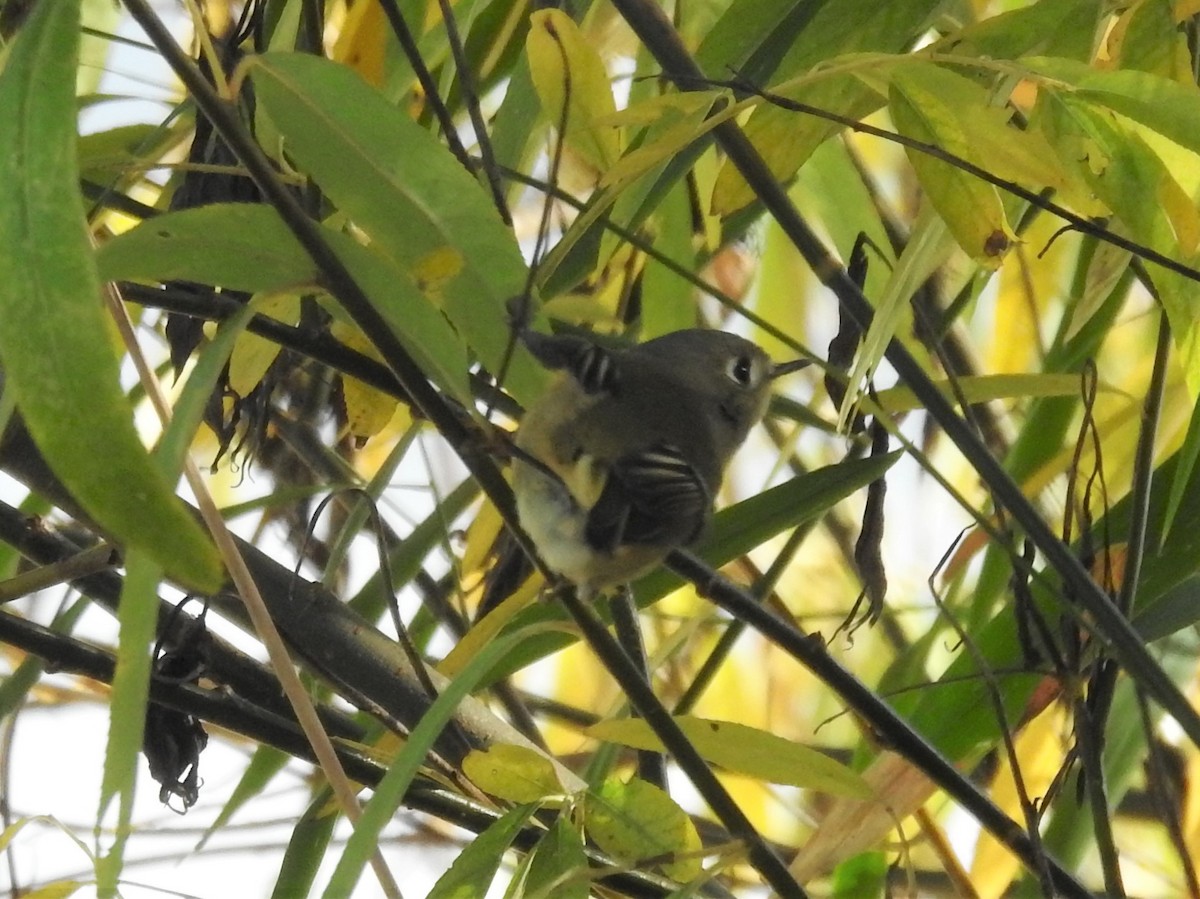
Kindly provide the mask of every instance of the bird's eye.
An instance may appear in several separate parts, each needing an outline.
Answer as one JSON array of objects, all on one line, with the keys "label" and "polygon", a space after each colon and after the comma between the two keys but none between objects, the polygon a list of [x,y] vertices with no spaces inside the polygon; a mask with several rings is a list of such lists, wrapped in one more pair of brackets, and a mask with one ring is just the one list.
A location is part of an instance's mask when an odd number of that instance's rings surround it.
[{"label": "bird's eye", "polygon": [[754,373],[753,360],[748,356],[742,355],[734,358],[729,361],[726,373],[731,380],[742,386],[750,386],[752,382]]}]

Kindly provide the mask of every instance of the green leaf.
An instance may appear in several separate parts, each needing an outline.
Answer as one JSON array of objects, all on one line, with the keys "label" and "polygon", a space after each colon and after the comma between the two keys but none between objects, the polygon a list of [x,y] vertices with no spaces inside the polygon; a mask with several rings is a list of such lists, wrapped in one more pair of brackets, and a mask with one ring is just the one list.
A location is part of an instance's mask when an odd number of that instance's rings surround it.
[{"label": "green leaf", "polygon": [[339,899],[352,893],[365,865],[374,851],[383,828],[391,821],[407,789],[434,742],[452,716],[460,701],[478,685],[481,679],[521,642],[537,634],[539,628],[535,627],[506,634],[492,641],[478,653],[454,680],[444,686],[435,700],[412,731],[403,749],[392,763],[386,775],[375,788],[327,886],[324,895],[328,899]]},{"label": "green leaf", "polygon": [[[526,269],[513,233],[504,226],[484,190],[434,136],[389,103],[348,68],[307,54],[269,53],[256,58],[252,73],[260,105],[284,137],[286,153],[320,185],[325,195],[370,236],[372,249],[384,256],[416,287],[426,303],[440,307],[488,369],[498,372],[511,343],[505,302],[525,289]],[[523,350],[516,355],[505,386],[526,404],[539,393],[545,375]],[[401,337],[411,307],[420,305],[409,295],[404,308],[382,309],[387,293],[368,292]],[[426,350],[435,356],[442,347],[431,343]]]},{"label": "green leaf", "polygon": [[160,568],[143,550],[131,549],[126,556],[126,573],[118,611],[120,633],[110,706],[110,720],[97,821],[103,820],[112,800],[120,797],[114,840],[106,853],[97,852],[97,892],[103,896],[115,895],[123,863],[124,848],[130,832],[137,767],[142,746],[151,671],[151,654],[158,617],[158,587],[162,573]]},{"label": "green leaf", "polygon": [[54,471],[88,513],[123,542],[151,553],[173,577],[192,587],[212,591],[223,577],[217,552],[195,520],[187,514],[137,438],[128,401],[120,390],[119,360],[107,338],[109,328],[78,191],[74,90],[79,31],[78,0],[38,5],[13,45],[0,85],[0,180],[7,187],[0,209],[0,315],[0,355],[6,378],[31,434]]},{"label": "green leaf", "polygon": [[[1014,236],[1007,222],[1003,205],[996,188],[975,176],[918,150],[905,147],[905,151],[924,191],[965,252],[982,265],[993,269],[999,265]],[[983,91],[965,79],[934,66],[902,66],[893,71],[889,101],[892,120],[901,134],[959,157],[970,157],[973,137],[963,126],[962,112],[966,109],[985,109]],[[992,130],[997,126],[993,117]]]},{"label": "green leaf", "polygon": [[[780,88],[782,94],[810,105],[854,118],[863,118],[881,105],[879,95],[849,75],[827,75],[820,70],[836,70],[839,57],[874,51],[897,54],[928,26],[928,18],[938,4],[932,0],[900,0],[885,4],[827,2],[820,5],[802,29],[775,72],[775,79],[814,76],[810,82],[798,88]],[[818,117],[801,114],[767,104],[756,110],[745,126],[745,132],[779,181],[788,181],[822,141],[841,130],[841,126]],[[733,163],[724,164],[713,193],[712,210],[726,218],[756,199]]]},{"label": "green leaf", "polygon": [[1024,64],[1042,76],[1064,82],[1068,88],[1064,91],[1077,101],[1095,103],[1122,114],[1196,153],[1200,153],[1200,89],[1193,82],[1184,83],[1147,72],[1130,69],[1106,70],[1068,59],[1040,57],[1022,60]]},{"label": "green leaf", "polygon": [[[956,403],[960,394],[971,404],[1002,400],[1025,400],[1043,397],[1077,396],[1080,391],[1080,378],[1078,374],[1033,373],[1023,374],[1010,374],[970,376],[956,379],[953,384],[947,379],[939,379],[932,382],[947,398]],[[921,408],[910,387],[898,386],[880,391],[874,397],[880,407],[890,413],[903,412]],[[1102,394],[1118,392],[1110,384],[1101,384],[1097,387]]]},{"label": "green leaf", "polygon": [[[755,548],[773,536],[822,514],[843,498],[881,477],[903,455],[901,450],[886,455],[864,459],[849,460],[800,475],[722,511],[715,517],[712,529],[697,545],[695,552],[717,568]],[[657,575],[650,575],[643,580],[650,595],[660,595],[649,589],[649,582]]]},{"label": "green leaf", "polygon": [[1200,620],[1200,576],[1192,575],[1168,590],[1134,618],[1132,624],[1147,643],[1175,634],[1193,626]]},{"label": "green leaf", "polygon": [[[822,514],[839,501],[882,476],[902,454],[897,451],[880,457],[849,460],[801,475],[719,512],[714,518],[713,525],[693,550],[714,568],[719,568],[786,530]],[[488,681],[505,676],[575,641],[576,637],[553,632],[531,637],[503,659],[503,665],[490,673]],[[664,568],[658,568],[635,583],[633,593],[640,608],[651,604],[682,585],[681,577]],[[562,620],[565,614],[559,607],[540,605],[517,614],[512,626],[523,627],[535,622]]]},{"label": "green leaf", "polygon": [[[1139,243],[1147,245],[1167,256],[1193,263],[1200,258],[1200,218],[1194,204],[1165,162],[1132,127],[1108,110],[1080,99],[1078,94],[1047,91],[1037,107],[1049,131],[1055,134],[1063,156],[1074,160],[1083,178],[1119,219],[1125,233],[1135,235]],[[1200,329],[1194,312],[1195,283],[1179,274],[1151,266],[1149,271],[1171,325],[1191,395],[1200,397]]]},{"label": "green leaf", "polygon": [[[736,723],[680,715],[674,719],[687,738],[705,760],[731,771],[773,783],[784,784],[857,799],[870,799],[873,793],[870,787],[858,774],[819,751],[759,729]],[[599,722],[585,730],[590,736],[638,749],[664,751],[664,747],[655,733],[642,718],[623,718]]]},{"label": "green leaf", "polygon": [[536,802],[547,797],[562,795],[563,787],[554,766],[546,756],[528,747],[509,744],[495,744],[484,750],[472,750],[462,762],[463,773],[482,790],[501,799],[519,803]]},{"label": "green leaf", "polygon": [[97,262],[102,279],[156,281],[185,280],[253,293],[278,290],[288,286],[314,285],[318,274],[312,260],[272,207],[259,204],[227,203],[182,210],[157,216],[105,242],[97,250]]},{"label": "green leaf", "polygon": [[486,895],[504,855],[518,832],[526,823],[537,808],[534,804],[516,806],[471,841],[434,886],[426,899],[476,899]]},{"label": "green leaf", "polygon": [[[311,259],[272,208],[252,204],[217,204],[158,216],[105,243],[97,252],[100,269],[106,279],[187,280],[255,293],[265,293],[309,287],[315,291],[320,280]],[[463,403],[469,401],[468,360],[460,340],[443,314],[426,300],[413,280],[386,258],[344,234],[330,230],[324,236],[424,372]],[[333,314],[347,316],[338,306]]]},{"label": "green leaf", "polygon": [[272,899],[291,899],[309,896],[321,863],[327,852],[334,828],[340,818],[337,805],[328,786],[318,790],[294,828],[280,865],[280,871],[272,892]]},{"label": "green leaf", "polygon": [[589,896],[590,872],[582,841],[566,815],[560,814],[535,849],[525,877],[523,896],[527,899],[585,899]]},{"label": "green leaf", "polygon": [[838,417],[841,422],[849,421],[861,385],[882,359],[908,308],[912,297],[919,288],[949,257],[954,250],[954,241],[944,220],[925,207],[919,215],[908,240],[884,289],[876,303],[875,314],[865,336],[848,379],[849,388]]},{"label": "green leaf", "polygon": [[547,119],[556,127],[563,121],[564,104],[566,108],[566,143],[598,172],[605,172],[620,156],[620,131],[602,120],[617,111],[607,71],[599,55],[568,14],[556,9],[543,9],[532,13],[526,48],[532,79]]},{"label": "green leaf", "polygon": [[608,781],[589,794],[584,806],[584,817],[587,834],[601,849],[619,860],[634,863],[687,852],[688,857],[674,859],[660,864],[665,873],[680,881],[687,881],[698,875],[701,867],[698,851],[701,847],[700,840],[690,819],[680,806],[664,791],[642,779],[634,778],[627,783]]},{"label": "green leaf", "polygon": [[1167,539],[1174,524],[1188,484],[1200,454],[1200,399],[1194,407],[1186,436],[1177,456],[1177,461],[1171,481],[1170,492],[1162,519],[1160,542]]},{"label": "green leaf", "polygon": [[236,785],[217,816],[206,830],[197,845],[195,851],[201,851],[208,840],[228,822],[238,810],[250,800],[259,795],[292,758],[288,754],[271,746],[261,745],[255,751]]}]

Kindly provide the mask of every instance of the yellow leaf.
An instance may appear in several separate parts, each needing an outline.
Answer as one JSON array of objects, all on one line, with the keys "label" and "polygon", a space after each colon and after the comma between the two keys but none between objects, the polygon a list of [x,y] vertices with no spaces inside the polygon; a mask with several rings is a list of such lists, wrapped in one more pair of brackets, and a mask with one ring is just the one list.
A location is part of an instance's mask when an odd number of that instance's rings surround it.
[{"label": "yellow leaf", "polygon": [[839,798],[825,814],[817,830],[793,860],[790,871],[801,884],[822,873],[828,871],[845,859],[878,845],[895,827],[923,805],[935,792],[936,787],[928,777],[903,757],[895,753],[884,752],[863,775],[874,791],[878,801],[869,803]]},{"label": "yellow leaf", "polygon": [[22,895],[27,899],[66,899],[85,885],[82,881],[64,880],[52,883]]},{"label": "yellow leaf", "polygon": [[[381,432],[393,418],[398,405],[397,400],[353,377],[343,376],[343,396],[350,433],[357,438],[368,438]],[[381,358],[374,346],[355,325],[335,319],[331,329],[332,335],[342,343],[377,360]]]},{"label": "yellow leaf", "polygon": [[[239,336],[229,359],[229,387],[242,398],[249,395],[260,382],[281,350],[280,345],[259,335],[247,332]],[[250,301],[257,313],[272,318],[289,325],[296,325],[300,317],[300,296],[294,291],[257,293]]]},{"label": "yellow leaf", "polygon": [[541,575],[534,575],[483,619],[475,623],[436,667],[439,672],[450,679],[456,677],[479,651],[498,635],[501,629],[521,610],[534,602],[544,583]]},{"label": "yellow leaf", "polygon": [[[964,251],[982,265],[992,268],[998,267],[1014,236],[1008,225],[1000,197],[993,186],[923,152],[906,148],[906,152],[926,194]],[[914,67],[914,71],[900,70],[895,73],[890,94],[890,109],[896,129],[908,137],[937,147],[960,158],[968,156],[969,138],[956,111],[922,78],[913,76],[913,72],[923,71],[924,67]]]},{"label": "yellow leaf", "polygon": [[[705,719],[691,716],[681,716],[673,719],[703,758],[728,770],[774,783],[786,784],[859,799],[871,799],[872,790],[857,773],[816,750],[765,731],[737,723]],[[626,718],[603,721],[587,729],[589,736],[639,749],[664,750],[661,742],[643,719]]]},{"label": "yellow leaf", "polygon": [[606,171],[620,156],[620,132],[610,125],[604,125],[599,122],[614,114],[616,110],[608,75],[600,56],[568,15],[558,10],[548,9],[533,13],[526,48],[532,79],[546,115],[556,127],[563,121],[564,103],[566,107],[566,129],[562,139],[598,172]]},{"label": "yellow leaf", "polygon": [[330,57],[345,64],[359,73],[369,84],[378,87],[383,85],[389,29],[382,4],[374,3],[357,3],[348,6],[345,23],[338,31],[338,37]]},{"label": "yellow leaf", "polygon": [[600,848],[617,859],[635,862],[665,856],[669,858],[662,865],[663,871],[676,880],[687,881],[700,874],[699,837],[687,814],[663,791],[646,781],[635,778],[626,784],[610,780],[588,796],[584,809],[586,831]]},{"label": "yellow leaf", "polygon": [[438,304],[442,301],[443,287],[455,278],[464,269],[465,261],[461,253],[453,247],[443,246],[432,251],[418,259],[413,269],[413,274],[419,288],[425,295]]},{"label": "yellow leaf", "polygon": [[463,770],[467,777],[484,791],[499,798],[518,803],[536,802],[548,797],[562,796],[564,788],[550,759],[531,748],[509,744],[497,743],[485,750],[472,750],[463,761]]}]

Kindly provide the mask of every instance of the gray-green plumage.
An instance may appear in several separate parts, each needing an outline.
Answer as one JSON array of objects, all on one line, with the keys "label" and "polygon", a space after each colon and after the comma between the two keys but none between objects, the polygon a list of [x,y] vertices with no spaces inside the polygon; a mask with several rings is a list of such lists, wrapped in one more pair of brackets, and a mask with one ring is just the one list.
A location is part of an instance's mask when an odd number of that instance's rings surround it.
[{"label": "gray-green plumage", "polygon": [[554,473],[554,477],[518,458],[514,483],[521,520],[548,565],[578,585],[593,590],[627,581],[654,567],[671,548],[692,542],[702,532],[730,457],[765,412],[772,378],[799,365],[774,366],[757,345],[726,332],[692,329],[671,333],[626,350],[605,350],[582,338],[524,333],[524,342],[543,364],[564,372],[526,415],[517,436],[517,446]]}]

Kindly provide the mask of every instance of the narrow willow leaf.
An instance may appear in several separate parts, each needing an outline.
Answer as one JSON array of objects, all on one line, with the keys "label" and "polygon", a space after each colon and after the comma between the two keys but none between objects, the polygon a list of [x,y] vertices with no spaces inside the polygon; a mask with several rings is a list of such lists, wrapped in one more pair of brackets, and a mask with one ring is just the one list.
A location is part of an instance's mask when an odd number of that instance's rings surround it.
[{"label": "narrow willow leaf", "polygon": [[499,867],[504,855],[518,832],[538,808],[535,804],[516,806],[471,841],[429,893],[426,899],[476,899],[486,895]]},{"label": "narrow willow leaf", "polygon": [[[857,773],[817,750],[747,725],[681,715],[673,719],[705,760],[731,771],[773,783],[790,785],[853,798],[870,799],[873,792]],[[589,727],[585,732],[598,739],[646,750],[666,751],[658,737],[643,719],[625,718],[603,721]]]},{"label": "narrow willow leaf", "polygon": [[[902,453],[898,451],[881,457],[849,460],[804,474],[717,513],[712,526],[692,550],[714,568],[719,568],[781,533],[821,514],[852,493],[884,475]],[[558,627],[561,632],[532,636],[504,659],[504,665],[489,675],[488,682],[516,671],[578,639],[570,627],[560,623]],[[634,583],[633,593],[640,608],[653,603],[683,584],[679,576],[664,568],[659,568]],[[445,661],[460,664],[470,659],[493,639],[497,625],[494,612],[479,622],[466,634]],[[540,604],[514,614],[512,627],[524,627],[534,622],[561,622],[565,615],[559,607]],[[513,602],[513,608],[520,609],[522,597],[514,594],[501,608]],[[536,591],[537,585],[529,582],[528,590]]]},{"label": "narrow willow leaf", "polygon": [[102,896],[115,896],[123,863],[124,848],[130,832],[137,767],[142,744],[151,673],[151,654],[158,617],[157,589],[163,571],[146,553],[131,548],[126,555],[126,572],[118,612],[120,633],[110,706],[110,722],[105,755],[97,822],[103,821],[113,799],[119,799],[115,836],[107,852],[97,852],[97,891]]},{"label": "narrow willow leaf", "polygon": [[1006,11],[976,21],[957,31],[953,31],[932,46],[934,50],[995,59],[1015,60],[1033,52],[1067,58],[1090,58],[1093,51],[1094,33],[1100,20],[1107,17],[1107,12],[1092,0],[1057,0],[1052,3],[1038,3]]},{"label": "narrow willow leaf", "polygon": [[[1024,400],[1041,397],[1078,396],[1080,388],[1080,380],[1077,374],[1033,373],[971,376],[957,379],[952,385],[948,379],[940,379],[933,382],[940,392],[953,402],[957,402],[960,394],[971,404],[1002,400]],[[910,387],[898,386],[880,391],[874,396],[880,407],[890,413],[903,412],[921,408]],[[1111,384],[1103,383],[1099,385],[1099,392],[1110,393],[1118,392]]]},{"label": "narrow willow leaf", "polygon": [[[490,371],[499,371],[510,344],[505,302],[524,291],[526,268],[513,233],[504,226],[484,190],[435,137],[386,100],[349,69],[308,54],[270,53],[256,57],[252,75],[261,107],[283,136],[287,155],[319,184],[326,196],[370,236],[372,249],[388,259],[418,290],[401,306],[385,293],[367,291],[400,338],[423,343],[428,356],[461,355],[461,346],[445,346],[436,335],[411,333],[408,319],[418,305],[441,309]],[[507,385],[521,402],[531,402],[545,380],[544,374],[522,350],[511,365]]]},{"label": "narrow willow leaf", "polygon": [[[695,827],[683,809],[664,791],[644,780],[633,778],[627,784],[610,779],[588,795],[584,805],[584,817],[587,834],[602,850],[618,859],[634,863],[663,856],[669,859],[659,863],[665,873],[677,880],[688,881],[700,873],[700,858],[695,854],[702,847]],[[679,854],[688,854],[687,858],[675,857]]]},{"label": "narrow willow leaf", "polygon": [[[237,394],[244,397],[249,395],[259,384],[281,351],[279,343],[253,333],[245,333],[238,338],[229,359],[229,386]],[[291,291],[261,293],[252,298],[250,305],[255,312],[293,327],[299,322],[301,313],[301,297],[299,293]]]},{"label": "narrow willow leaf", "polygon": [[1069,93],[1077,100],[1104,106],[1141,124],[1196,153],[1200,153],[1200,89],[1192,82],[1185,83],[1147,72],[1130,69],[1107,70],[1069,59],[1037,57],[1023,59],[1022,63],[1038,74],[1067,84]]},{"label": "narrow willow leaf", "polygon": [[[976,177],[920,151],[906,147],[905,151],[925,193],[965,252],[982,265],[991,268],[998,267],[1014,236],[1007,222],[1002,202],[996,188]],[[956,106],[941,91],[950,89],[942,75],[930,79],[929,73],[940,71],[934,67],[904,66],[893,73],[889,100],[892,119],[898,131],[905,136],[939,148],[958,157],[969,157],[971,137],[964,128]],[[965,80],[951,76],[956,84]]]},{"label": "narrow willow leaf", "polygon": [[546,756],[528,747],[509,744],[496,744],[484,750],[471,750],[462,763],[463,771],[479,788],[496,797],[518,803],[536,802],[548,797],[562,795],[563,789],[554,766]]},{"label": "narrow willow leaf", "polygon": [[[601,181],[602,187],[620,187],[626,185],[662,164],[708,133],[718,125],[733,118],[740,109],[725,92],[712,91],[657,97],[643,102],[648,109],[634,109],[624,111],[633,115],[648,114],[655,110],[661,114],[655,121],[646,123],[652,130],[646,131],[647,138],[607,169]],[[662,103],[658,101],[680,97],[686,98],[688,103]]]},{"label": "narrow willow leaf", "polygon": [[205,831],[197,845],[195,851],[200,852],[211,837],[223,827],[243,805],[260,794],[279,772],[284,768],[291,758],[288,754],[271,746],[261,745],[255,751],[242,773],[241,777],[213,822]]},{"label": "narrow willow leaf", "polygon": [[365,807],[353,834],[346,844],[344,851],[324,893],[325,899],[339,899],[352,893],[364,867],[375,849],[383,829],[392,819],[417,771],[423,762],[427,753],[461,701],[497,663],[523,641],[535,636],[539,629],[531,628],[502,636],[491,642],[465,667],[460,675],[442,688],[438,697],[425,713]]},{"label": "narrow willow leaf", "polygon": [[1177,461],[1170,483],[1170,492],[1162,519],[1160,543],[1165,542],[1173,527],[1198,458],[1200,458],[1200,400],[1194,407],[1186,436],[1177,456]]},{"label": "narrow willow leaf", "polygon": [[[1078,94],[1046,91],[1037,108],[1065,158],[1072,160],[1097,195],[1116,215],[1127,233],[1166,256],[1194,263],[1197,258],[1190,243],[1198,228],[1196,209],[1164,161],[1129,124],[1102,107],[1080,99]],[[1194,311],[1195,283],[1182,275],[1151,266],[1150,273],[1171,325],[1191,396],[1200,396],[1200,329]]]},{"label": "narrow willow leaf", "polygon": [[155,217],[105,242],[97,249],[97,263],[103,279],[156,281],[185,280],[254,293],[317,283],[317,272],[311,259],[274,210],[261,204],[227,203],[182,210]]},{"label": "narrow willow leaf", "polygon": [[[256,293],[318,287],[319,277],[309,256],[272,208],[251,204],[218,204],[161,215],[107,242],[97,251],[101,271],[106,278],[161,281],[180,279]],[[345,234],[330,230],[324,236],[420,366],[439,385],[461,401],[470,401],[467,353],[445,316],[425,299],[415,281],[389,260]],[[346,314],[335,304],[330,311],[348,322]]]},{"label": "narrow willow leaf", "polygon": [[[696,552],[717,569],[782,532],[823,513],[842,499],[880,477],[901,457],[902,451],[896,451],[886,455],[865,459],[849,460],[800,475],[718,513],[710,532],[697,545]],[[660,595],[649,589],[649,595]]]},{"label": "narrow willow leaf", "polygon": [[280,865],[280,870],[272,892],[272,899],[290,899],[309,896],[321,863],[327,852],[334,828],[339,819],[336,803],[332,802],[332,792],[327,786],[318,790],[303,814],[296,822]]},{"label": "narrow willow leaf", "polygon": [[[900,0],[884,4],[823,3],[813,12],[805,10],[792,13],[810,17],[780,63],[774,77],[777,81],[814,73],[818,76],[800,89],[781,89],[782,94],[807,104],[853,118],[863,118],[881,106],[879,95],[849,75],[819,75],[821,69],[837,70],[840,57],[869,52],[898,53],[928,26],[929,16],[937,4],[929,0]],[[818,117],[801,114],[766,104],[755,111],[745,126],[746,135],[761,153],[775,177],[786,182],[822,142],[841,130],[841,126]],[[756,199],[735,165],[725,163],[713,191],[712,210],[726,218]]]},{"label": "narrow willow leaf", "polygon": [[568,14],[556,9],[543,9],[532,13],[526,44],[526,51],[533,83],[541,101],[544,113],[555,127],[562,122],[566,105],[566,143],[596,171],[602,173],[615,163],[620,154],[620,130],[603,120],[617,111],[608,74],[597,50],[580,31],[578,26]]},{"label": "narrow willow leaf", "polygon": [[81,888],[88,885],[84,882],[71,880],[62,880],[39,888],[23,894],[24,899],[67,899],[74,894]]},{"label": "narrow willow leaf", "polygon": [[187,514],[137,438],[128,401],[120,390],[119,359],[105,338],[107,323],[77,185],[74,86],[79,33],[79,0],[38,5],[11,48],[0,89],[0,181],[6,185],[6,200],[0,206],[0,309],[0,355],[6,379],[31,434],[54,471],[89,514],[127,545],[147,550],[174,577],[191,586],[213,591],[222,581],[217,552],[194,519]]},{"label": "narrow willow leaf", "polygon": [[882,359],[889,343],[896,333],[911,298],[919,288],[954,252],[954,242],[945,221],[926,207],[918,216],[917,221],[886,286],[876,303],[875,315],[865,336],[848,379],[846,398],[839,412],[839,425],[850,419],[860,386]]},{"label": "narrow willow leaf", "polygon": [[581,837],[566,815],[559,815],[535,849],[525,875],[523,895],[527,899],[585,899],[589,896],[590,872]]}]

